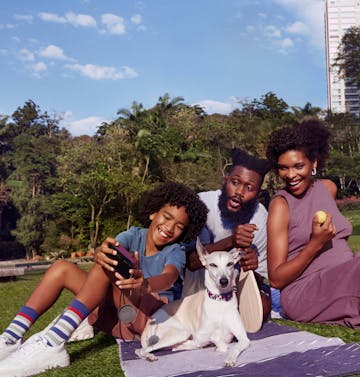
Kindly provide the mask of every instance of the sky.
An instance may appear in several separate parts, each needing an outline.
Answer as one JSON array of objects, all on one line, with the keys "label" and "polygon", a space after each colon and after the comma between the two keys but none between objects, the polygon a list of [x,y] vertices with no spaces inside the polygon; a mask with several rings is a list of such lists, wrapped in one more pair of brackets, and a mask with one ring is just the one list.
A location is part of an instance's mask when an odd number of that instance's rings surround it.
[{"label": "sky", "polygon": [[145,108],[151,108],[166,92],[172,97],[183,97],[186,105],[200,104],[208,114],[217,113],[227,114],[244,103],[257,99],[269,92],[273,92],[290,106],[304,106],[307,102],[325,109],[327,104],[324,29],[324,0],[63,0],[6,0],[1,2],[0,17],[0,115],[10,115],[28,100],[34,101],[43,112],[62,117],[61,126],[67,128],[73,136],[94,135],[101,122],[110,122],[118,117],[118,109],[130,109],[133,101],[141,102]]}]

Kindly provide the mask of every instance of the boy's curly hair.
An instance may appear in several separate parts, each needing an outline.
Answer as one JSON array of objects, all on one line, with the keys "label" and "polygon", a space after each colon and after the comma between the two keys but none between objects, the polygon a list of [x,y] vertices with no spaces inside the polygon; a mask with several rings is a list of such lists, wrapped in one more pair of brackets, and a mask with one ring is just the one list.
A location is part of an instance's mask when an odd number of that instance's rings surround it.
[{"label": "boy's curly hair", "polygon": [[139,219],[146,228],[151,224],[150,215],[158,211],[167,204],[179,207],[185,207],[185,210],[189,218],[189,223],[180,237],[177,241],[189,241],[197,237],[200,231],[205,225],[207,218],[208,209],[195,192],[186,186],[177,182],[170,181],[157,185],[154,189],[147,192],[140,204],[139,211]]},{"label": "boy's curly hair", "polygon": [[323,171],[326,166],[326,162],[329,156],[329,140],[331,135],[329,130],[325,127],[324,123],[316,119],[310,119],[295,125],[276,130],[270,135],[267,147],[266,156],[271,162],[273,168],[277,169],[278,160],[279,156],[290,150],[298,150],[303,151],[307,158],[312,162],[317,160],[317,167],[318,171]]}]

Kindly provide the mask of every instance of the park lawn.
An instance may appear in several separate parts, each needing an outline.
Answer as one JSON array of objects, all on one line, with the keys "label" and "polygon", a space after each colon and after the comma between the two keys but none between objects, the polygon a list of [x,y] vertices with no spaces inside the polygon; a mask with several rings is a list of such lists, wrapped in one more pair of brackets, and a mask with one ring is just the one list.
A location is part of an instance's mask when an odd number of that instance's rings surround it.
[{"label": "park lawn", "polygon": [[[113,338],[102,333],[98,333],[93,339],[77,342],[69,343],[67,347],[71,360],[71,365],[67,368],[61,368],[46,372],[37,376],[44,376],[53,377],[57,376],[66,377],[80,376],[107,377],[124,376],[119,363],[118,346]],[[0,332],[4,329],[13,318],[26,299],[36,286],[41,278],[44,272],[37,271],[26,274],[13,282],[0,283],[0,295],[1,299],[0,308],[1,313],[0,320]],[[319,324],[302,324],[290,321],[280,319],[275,321],[281,324],[295,327],[301,330],[312,332],[319,335],[327,337],[338,337],[348,343],[353,342],[360,343],[360,331],[347,328],[340,326],[331,326]],[[41,316],[29,332],[28,336],[40,331],[52,321],[69,303],[73,297],[71,293],[64,291],[54,306]],[[350,210],[342,212],[352,224],[353,228],[353,233],[349,240],[349,245],[354,252],[360,251],[360,211],[356,210]],[[83,268],[87,269],[90,265],[85,265]]]},{"label": "park lawn", "polygon": [[344,210],[346,211],[342,211],[343,215],[351,222],[353,229],[352,235],[350,236],[349,241],[349,245],[352,251],[355,252],[360,251],[360,210]]},{"label": "park lawn", "polygon": [[[67,347],[71,360],[71,367],[55,369],[38,375],[52,377],[58,376],[65,377],[81,376],[106,377],[124,376],[119,364],[118,346],[113,338],[99,332],[93,339],[70,343]],[[0,325],[0,330],[4,330],[14,316],[41,279],[43,272],[37,271],[28,273],[12,282],[4,282],[0,283],[1,310]],[[279,323],[294,327],[328,337],[339,337],[346,342],[355,342],[360,343],[360,331],[338,326],[331,326],[316,324],[301,324],[290,321],[282,320],[273,320]],[[72,298],[72,294],[66,291],[64,291],[52,308],[42,315],[29,332],[28,336],[43,329],[50,322],[68,305]]]},{"label": "park lawn", "polygon": [[[66,368],[60,368],[37,375],[56,377],[54,376],[69,377],[80,376],[107,377],[124,376],[121,370],[119,362],[118,347],[114,339],[102,333],[98,333],[93,339],[69,343],[67,347],[71,361],[70,367]],[[1,313],[0,318],[0,331],[4,330],[40,280],[44,272],[38,271],[27,273],[13,282],[0,282],[0,294],[1,300],[0,309]],[[44,315],[40,317],[31,329],[26,337],[40,331],[50,323],[70,302],[73,296],[70,292],[64,291],[52,308],[49,309]]]}]

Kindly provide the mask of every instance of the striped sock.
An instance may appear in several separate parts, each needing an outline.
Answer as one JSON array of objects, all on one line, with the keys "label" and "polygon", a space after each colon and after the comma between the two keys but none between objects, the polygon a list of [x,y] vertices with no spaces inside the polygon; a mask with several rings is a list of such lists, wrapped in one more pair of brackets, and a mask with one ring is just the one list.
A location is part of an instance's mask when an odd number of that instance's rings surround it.
[{"label": "striped sock", "polygon": [[33,309],[27,306],[23,306],[13,320],[9,325],[2,335],[6,336],[10,342],[15,343],[19,339],[23,337],[23,336],[29,329],[39,316],[39,314]]},{"label": "striped sock", "polygon": [[67,341],[70,337],[72,333],[80,324],[90,313],[87,307],[78,300],[74,299],[70,304],[67,309],[63,312],[56,323],[44,334],[44,338],[46,339],[48,344],[51,346],[59,345]]}]

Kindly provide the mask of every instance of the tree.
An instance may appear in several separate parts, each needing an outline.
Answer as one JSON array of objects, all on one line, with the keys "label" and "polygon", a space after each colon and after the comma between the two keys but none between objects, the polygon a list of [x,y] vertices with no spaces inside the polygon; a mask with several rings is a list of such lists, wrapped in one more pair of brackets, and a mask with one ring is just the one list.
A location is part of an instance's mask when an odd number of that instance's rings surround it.
[{"label": "tree", "polygon": [[338,54],[333,65],[334,68],[338,69],[340,76],[341,77],[347,80],[351,83],[360,86],[360,26],[349,27],[342,38],[339,47]]},{"label": "tree", "polygon": [[[77,228],[77,232],[87,239],[89,247],[94,249],[98,244],[102,225],[110,207],[118,214],[118,218],[125,218],[129,215],[131,206],[144,190],[145,186],[136,172],[134,162],[134,149],[132,145],[125,143],[119,138],[105,136],[101,140],[89,137],[76,138],[69,142],[58,161],[59,165],[58,170],[62,193],[57,201],[71,216],[73,224]],[[67,200],[67,204],[59,200],[60,198]]]}]

